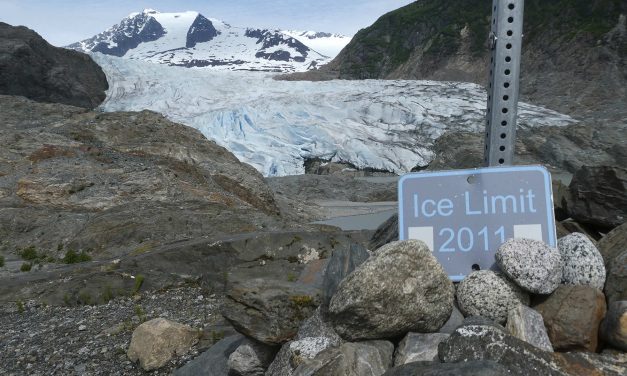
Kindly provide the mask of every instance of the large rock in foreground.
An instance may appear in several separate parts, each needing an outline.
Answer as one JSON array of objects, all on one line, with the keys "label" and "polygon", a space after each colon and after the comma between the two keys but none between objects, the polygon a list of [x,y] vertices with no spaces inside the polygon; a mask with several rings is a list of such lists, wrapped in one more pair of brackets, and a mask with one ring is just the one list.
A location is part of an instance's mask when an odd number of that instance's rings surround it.
[{"label": "large rock in foreground", "polygon": [[444,325],[451,313],[453,305],[453,286],[443,269],[423,242],[411,240],[391,243],[382,247],[344,280],[331,300],[329,311],[329,317],[337,332],[344,338],[350,341],[369,339],[393,338],[409,332],[434,332]]},{"label": "large rock in foreground", "polygon": [[502,271],[519,286],[532,293],[541,294],[549,294],[555,290],[560,284],[562,277],[562,261],[560,253],[556,248],[552,248],[542,242],[528,239],[511,239],[500,246],[495,256],[497,263]]},{"label": "large rock in foreground", "polygon": [[586,286],[572,286],[562,285],[550,296],[542,298],[532,307],[542,315],[549,337],[555,350],[567,351],[572,350],[597,352],[599,343],[598,338],[599,326],[606,312],[605,298],[602,292],[594,288]]},{"label": "large rock in foreground", "polygon": [[481,316],[489,318],[501,324],[505,323],[509,310],[515,308],[518,304],[529,305],[529,295],[519,287],[499,273],[488,270],[483,270],[474,272],[465,278],[459,285],[457,289],[457,297],[460,310],[467,316]]},{"label": "large rock in foreground", "polygon": [[104,72],[88,55],[78,52],[62,48],[58,48],[51,45],[35,32],[23,26],[16,27],[0,22],[0,95],[10,95],[23,96],[36,101],[59,103],[92,109],[99,105],[106,98],[105,91],[109,88]]},{"label": "large rock in foreground", "polygon": [[141,324],[133,333],[130,346],[127,353],[128,356],[131,361],[139,361],[142,368],[147,371],[157,369],[163,366],[175,355],[179,356],[185,354],[194,344],[198,342],[198,332],[187,326],[161,318],[157,318]]}]

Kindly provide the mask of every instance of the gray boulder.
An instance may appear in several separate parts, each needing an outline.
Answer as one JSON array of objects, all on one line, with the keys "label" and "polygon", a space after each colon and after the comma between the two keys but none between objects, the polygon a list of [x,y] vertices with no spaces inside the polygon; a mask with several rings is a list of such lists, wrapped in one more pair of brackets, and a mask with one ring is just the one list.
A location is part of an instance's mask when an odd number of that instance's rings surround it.
[{"label": "gray boulder", "polygon": [[439,333],[408,333],[399,344],[395,352],[394,359],[394,366],[396,367],[404,364],[421,361],[428,362],[435,361],[439,361],[438,354],[438,345],[443,341],[449,337],[449,334]]},{"label": "gray boulder", "polygon": [[345,343],[339,347],[326,350],[319,354],[310,362],[299,366],[294,372],[294,376],[379,376],[385,373],[392,365],[392,358],[394,350],[393,343],[386,341],[365,341],[367,342],[349,343]]},{"label": "gray boulder", "polygon": [[570,285],[582,285],[594,287],[603,291],[606,277],[606,272],[603,259],[600,253],[594,244],[590,241],[588,237],[580,233],[573,233],[558,240],[558,247],[562,257],[563,263],[562,283]]},{"label": "gray boulder", "polygon": [[500,246],[496,254],[496,261],[502,272],[506,275],[519,286],[525,290],[537,294],[550,294],[558,287],[562,279],[562,270],[563,264],[560,253],[556,248],[551,248],[543,242],[529,239],[510,239]]},{"label": "gray boulder", "polygon": [[239,346],[246,338],[238,333],[237,335],[227,337],[221,340],[199,356],[173,372],[173,376],[195,376],[199,375],[210,376],[228,376],[228,361],[229,357]]},{"label": "gray boulder", "polygon": [[510,334],[545,351],[553,352],[553,348],[547,333],[546,327],[545,327],[542,315],[536,311],[523,305],[519,305],[509,311],[507,323],[506,327]]},{"label": "gray boulder", "polygon": [[345,247],[334,250],[332,255],[329,261],[324,275],[323,290],[322,307],[327,308],[341,281],[365,261],[367,260],[370,255],[364,247],[357,243],[353,243],[349,247]]},{"label": "gray boulder", "polygon": [[606,166],[584,166],[574,174],[569,187],[573,201],[568,207],[569,214],[580,223],[587,223],[604,228],[613,228],[622,224],[627,220],[627,171],[626,167]]},{"label": "gray boulder", "polygon": [[134,362],[139,362],[142,368],[146,371],[151,371],[162,367],[168,363],[174,356],[181,356],[185,354],[190,350],[192,346],[198,342],[198,332],[189,326],[175,322],[162,318],[156,318],[139,325],[133,332],[127,355],[130,360]]},{"label": "gray boulder", "polygon": [[515,307],[519,304],[529,305],[530,298],[528,294],[515,284],[499,273],[487,270],[483,270],[474,272],[465,278],[459,285],[457,291],[457,298],[460,309],[465,316],[483,316],[493,320],[500,324],[505,323],[509,310]]},{"label": "gray boulder", "polygon": [[627,301],[615,301],[609,307],[606,315],[601,325],[600,330],[601,338],[608,344],[613,347],[627,352]]},{"label": "gray boulder", "polygon": [[263,376],[265,372],[277,353],[279,347],[273,346],[269,346],[253,340],[245,339],[234,352],[230,354],[228,360],[229,376]]},{"label": "gray boulder", "polygon": [[410,363],[390,369],[382,376],[474,376],[502,376],[510,373],[507,367],[492,361],[468,361],[470,362],[450,363],[416,362]]},{"label": "gray boulder", "polygon": [[335,329],[342,337],[350,341],[369,339],[394,338],[411,331],[418,332],[436,332],[450,316],[453,304],[453,286],[446,273],[423,242],[411,240],[394,242],[382,247],[339,285],[337,292],[332,298],[329,309],[329,318]]}]

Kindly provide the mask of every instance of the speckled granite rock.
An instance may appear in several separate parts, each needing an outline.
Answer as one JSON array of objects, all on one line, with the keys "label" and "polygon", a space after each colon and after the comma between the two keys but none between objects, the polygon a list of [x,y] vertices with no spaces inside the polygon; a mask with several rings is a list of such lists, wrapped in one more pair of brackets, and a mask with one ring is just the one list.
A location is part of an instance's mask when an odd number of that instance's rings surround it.
[{"label": "speckled granite rock", "polygon": [[563,262],[560,253],[556,248],[552,248],[540,241],[525,239],[510,239],[500,246],[496,254],[496,261],[502,272],[505,274],[520,287],[529,292],[537,294],[550,294],[558,287],[562,279],[562,272]]},{"label": "speckled granite rock", "polygon": [[457,297],[460,309],[465,316],[483,316],[491,319],[501,324],[505,323],[509,310],[520,304],[529,305],[529,295],[519,287],[501,274],[487,270],[474,272],[465,278],[459,285],[457,291]]},{"label": "speckled granite rock", "polygon": [[562,277],[562,283],[572,285],[585,285],[594,287],[603,291],[606,277],[606,272],[603,259],[600,253],[596,247],[584,234],[578,233],[573,233],[558,240],[558,247],[564,263]]}]

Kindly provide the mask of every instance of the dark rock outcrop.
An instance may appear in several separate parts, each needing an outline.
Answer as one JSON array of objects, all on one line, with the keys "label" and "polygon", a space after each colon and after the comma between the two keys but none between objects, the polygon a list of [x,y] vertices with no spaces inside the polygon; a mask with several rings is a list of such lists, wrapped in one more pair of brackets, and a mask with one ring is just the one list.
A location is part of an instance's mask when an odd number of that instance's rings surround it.
[{"label": "dark rock outcrop", "polygon": [[203,16],[199,14],[194,21],[188,31],[186,45],[187,48],[191,48],[195,47],[197,43],[201,43],[210,41],[218,35],[219,33],[215,28],[210,20]]},{"label": "dark rock outcrop", "polygon": [[611,166],[603,166],[595,167],[583,166],[574,176],[569,187],[573,202],[568,205],[568,213],[579,222],[602,228],[611,229],[627,222],[627,169],[623,167]]},{"label": "dark rock outcrop", "polygon": [[78,52],[55,47],[46,42],[43,38],[33,31],[25,27],[16,27],[0,22],[0,95],[10,95],[23,96],[39,102],[46,102],[59,103],[87,108],[93,108],[99,105],[105,98],[105,91],[109,88],[104,72],[88,55]]}]

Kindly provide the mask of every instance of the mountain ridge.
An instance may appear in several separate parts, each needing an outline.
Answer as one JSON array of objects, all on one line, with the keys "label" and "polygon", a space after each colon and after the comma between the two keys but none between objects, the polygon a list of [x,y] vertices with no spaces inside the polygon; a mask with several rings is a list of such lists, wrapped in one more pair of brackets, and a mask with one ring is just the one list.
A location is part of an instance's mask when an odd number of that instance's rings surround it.
[{"label": "mountain ridge", "polygon": [[329,33],[304,31],[286,31],[249,27],[236,27],[222,21],[206,17],[197,11],[189,11],[177,13],[162,13],[152,9],[146,9],[142,12],[132,13],[117,24],[93,37],[71,44],[67,48],[85,52],[98,52],[108,55],[146,61],[174,66],[193,67],[208,67],[218,70],[252,70],[276,72],[293,72],[313,69],[330,61],[331,57],[324,54],[335,55],[348,41],[347,37]]}]

